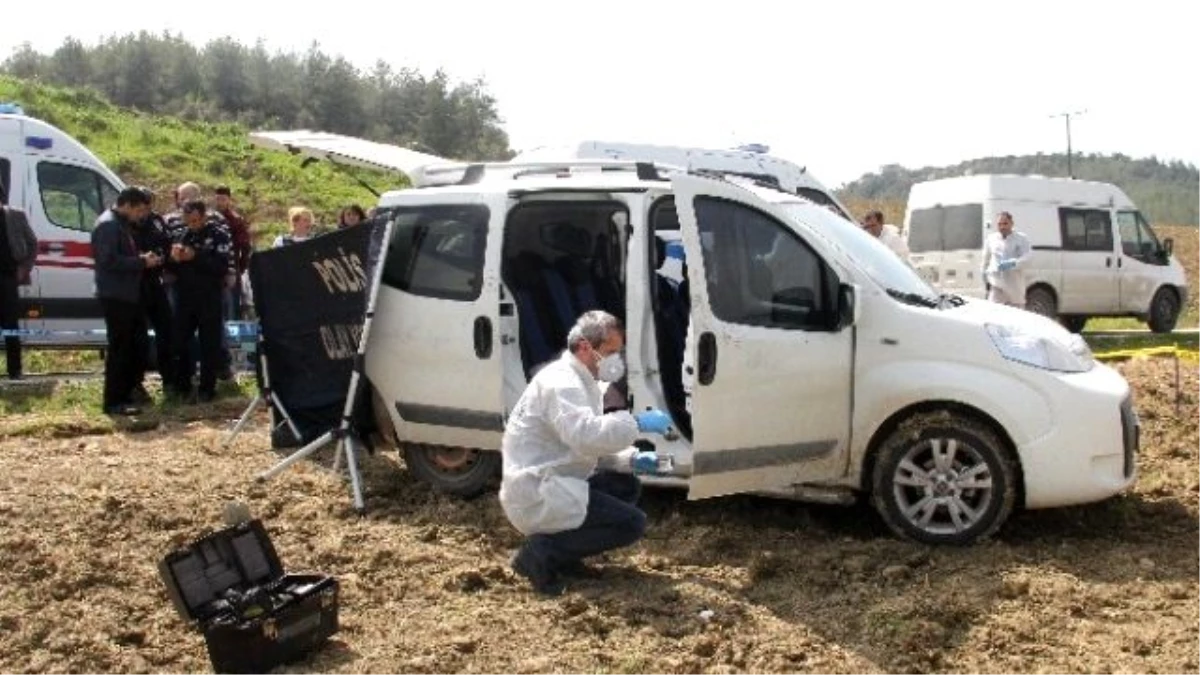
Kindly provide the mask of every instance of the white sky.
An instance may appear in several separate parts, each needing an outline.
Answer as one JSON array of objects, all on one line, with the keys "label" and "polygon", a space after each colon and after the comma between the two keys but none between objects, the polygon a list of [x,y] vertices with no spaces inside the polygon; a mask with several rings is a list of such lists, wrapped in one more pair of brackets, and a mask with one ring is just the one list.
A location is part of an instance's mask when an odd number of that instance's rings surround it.
[{"label": "white sky", "polygon": [[37,4],[40,20],[21,19],[21,2],[8,9],[11,30],[0,31],[0,58],[6,58],[21,41],[47,53],[71,35],[90,45],[111,34],[170,30],[199,45],[226,34],[248,45],[263,37],[269,49],[302,52],[315,40],[328,55],[342,55],[365,69],[378,59],[430,73],[442,66],[455,81],[486,77],[515,150],[579,139],[615,140],[723,147],[755,141],[769,145],[772,153],[805,165],[831,188],[892,162],[909,167],[945,165],[976,157],[1066,150],[1065,121],[1050,114],[1087,110],[1072,122],[1072,144],[1077,152],[1123,153],[1200,163],[1196,121],[1195,11],[1184,2],[1140,0],[1136,3],[1009,0],[1005,2],[859,2],[835,0],[669,2],[613,0],[587,3],[477,0],[378,3],[354,2],[286,4],[217,0],[181,5],[143,0],[125,0],[103,11],[53,10]]}]

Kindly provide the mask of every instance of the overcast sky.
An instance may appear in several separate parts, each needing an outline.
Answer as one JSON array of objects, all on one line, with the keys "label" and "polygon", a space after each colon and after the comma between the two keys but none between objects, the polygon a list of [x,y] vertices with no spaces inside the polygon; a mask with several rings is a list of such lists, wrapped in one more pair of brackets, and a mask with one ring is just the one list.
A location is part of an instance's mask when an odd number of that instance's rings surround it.
[{"label": "overcast sky", "polygon": [[9,28],[0,32],[0,59],[27,40],[39,51],[53,51],[68,35],[92,45],[104,37],[142,30],[176,32],[199,45],[226,34],[249,45],[261,37],[271,49],[304,52],[312,41],[366,69],[378,59],[430,73],[441,67],[456,81],[485,77],[515,150],[579,139],[615,140],[723,147],[752,142],[768,144],[772,153],[805,165],[831,188],[892,162],[910,167],[950,164],[981,156],[1065,151],[1064,120],[1051,114],[1087,110],[1071,123],[1076,152],[1121,153],[1200,163],[1200,140],[1197,136],[1195,26],[1183,2],[1096,3],[1052,0],[991,2],[711,1],[705,3],[610,0],[588,3],[464,0],[419,4],[341,2],[303,5],[219,0],[184,4],[127,0],[103,11],[51,10],[42,2],[37,22],[9,14]]}]

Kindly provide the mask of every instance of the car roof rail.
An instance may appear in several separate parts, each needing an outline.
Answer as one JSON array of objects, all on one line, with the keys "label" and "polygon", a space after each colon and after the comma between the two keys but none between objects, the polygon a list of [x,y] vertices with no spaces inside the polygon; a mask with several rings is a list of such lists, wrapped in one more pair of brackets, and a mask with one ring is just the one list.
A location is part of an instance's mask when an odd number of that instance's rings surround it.
[{"label": "car roof rail", "polygon": [[[430,165],[422,168],[423,184],[430,186],[437,184],[473,185],[482,182],[489,173],[496,172],[515,178],[532,175],[570,173],[577,169],[590,169],[605,172],[633,171],[639,180],[667,181],[666,173],[672,171],[685,171],[681,168],[664,164],[629,160],[603,159],[567,159],[562,161],[542,160],[516,163],[504,162],[453,163]],[[436,176],[454,176],[461,172],[461,176],[456,180],[441,182],[434,180]]]}]

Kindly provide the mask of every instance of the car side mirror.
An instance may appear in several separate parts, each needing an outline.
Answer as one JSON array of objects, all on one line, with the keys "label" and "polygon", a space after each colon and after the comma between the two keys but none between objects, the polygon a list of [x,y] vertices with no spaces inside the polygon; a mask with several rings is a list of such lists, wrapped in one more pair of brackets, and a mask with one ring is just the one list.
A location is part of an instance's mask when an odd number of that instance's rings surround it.
[{"label": "car side mirror", "polygon": [[857,285],[843,283],[838,286],[837,313],[837,330],[840,331],[857,323],[861,316],[861,307],[859,301],[860,292]]},{"label": "car side mirror", "polygon": [[1162,247],[1166,257],[1169,258],[1173,253],[1173,238],[1167,237],[1162,241]]}]

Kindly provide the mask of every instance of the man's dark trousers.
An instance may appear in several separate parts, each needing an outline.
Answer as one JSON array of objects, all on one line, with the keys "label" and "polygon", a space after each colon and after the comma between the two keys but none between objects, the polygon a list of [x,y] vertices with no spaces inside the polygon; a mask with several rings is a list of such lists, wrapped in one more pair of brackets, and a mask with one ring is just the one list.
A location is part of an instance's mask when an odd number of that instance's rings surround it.
[{"label": "man's dark trousers", "polygon": [[[7,330],[15,330],[19,328],[19,296],[17,275],[0,272],[0,329]],[[11,377],[19,377],[22,373],[21,345],[20,338],[16,336],[10,336],[4,338],[7,361],[7,374]],[[0,231],[0,237],[4,233]]]},{"label": "man's dark trousers", "polygon": [[199,332],[200,356],[200,374],[199,391],[202,395],[215,393],[217,371],[221,364],[223,343],[222,300],[220,292],[203,288],[195,289],[179,288],[173,330],[175,359],[178,365],[176,384],[180,391],[190,389],[194,368],[189,344],[193,335]]},{"label": "man's dark trousers", "polygon": [[136,370],[138,363],[137,349],[139,342],[137,333],[144,328],[140,304],[105,298],[100,299],[104,314],[107,342],[107,351],[105,359],[105,379],[103,405],[106,410],[111,407],[129,403],[132,390],[136,383]]},{"label": "man's dark trousers", "polygon": [[[142,282],[141,299],[143,318],[143,328],[152,328],[155,334],[154,341],[156,361],[156,368],[161,377],[164,391],[173,387],[178,368],[173,356],[173,320],[166,290],[157,278],[147,276]],[[143,383],[149,354],[148,343],[148,336],[144,330],[140,333],[139,356],[135,383]]]},{"label": "man's dark trousers", "polygon": [[635,504],[640,496],[641,484],[636,476],[611,472],[598,472],[589,479],[589,500],[585,520],[579,528],[552,534],[533,535],[525,542],[525,547],[541,564],[541,568],[555,574],[565,567],[579,563],[583,558],[632,544],[641,539],[646,530],[646,515]]}]

